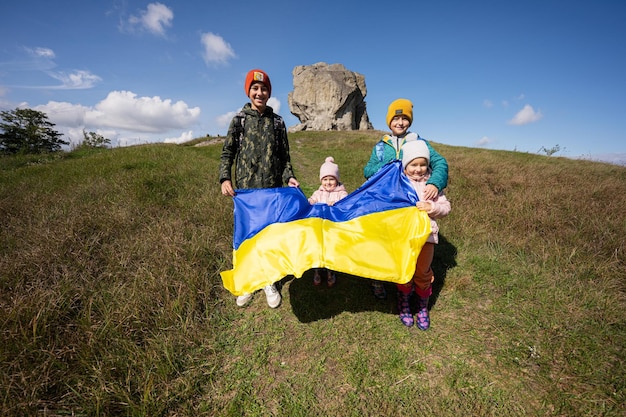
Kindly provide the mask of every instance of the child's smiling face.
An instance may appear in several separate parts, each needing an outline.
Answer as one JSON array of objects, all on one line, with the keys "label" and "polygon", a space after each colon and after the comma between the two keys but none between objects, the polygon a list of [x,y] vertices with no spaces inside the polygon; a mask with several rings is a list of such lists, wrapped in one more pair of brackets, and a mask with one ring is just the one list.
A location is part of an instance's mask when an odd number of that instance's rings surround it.
[{"label": "child's smiling face", "polygon": [[406,166],[404,171],[407,176],[411,179],[415,180],[419,180],[423,178],[426,174],[428,170],[428,160],[422,157],[418,157],[409,162]]},{"label": "child's smiling face", "polygon": [[328,192],[332,191],[336,188],[338,183],[337,179],[333,176],[326,176],[321,179],[321,184],[324,190]]},{"label": "child's smiling face", "polygon": [[248,96],[250,100],[252,108],[262,113],[264,112],[269,98],[269,90],[266,85],[260,82],[255,82],[251,85]]},{"label": "child's smiling face", "polygon": [[411,124],[410,119],[405,115],[399,115],[393,117],[389,125],[392,133],[395,136],[401,136],[407,132]]}]

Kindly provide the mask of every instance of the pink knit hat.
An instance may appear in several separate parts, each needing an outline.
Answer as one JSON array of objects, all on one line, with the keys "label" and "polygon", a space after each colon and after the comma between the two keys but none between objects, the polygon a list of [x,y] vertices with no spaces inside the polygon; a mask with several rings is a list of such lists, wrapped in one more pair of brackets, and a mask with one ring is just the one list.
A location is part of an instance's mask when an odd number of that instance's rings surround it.
[{"label": "pink knit hat", "polygon": [[339,170],[338,165],[334,163],[334,159],[331,155],[325,159],[325,162],[321,165],[320,172],[320,180],[326,176],[334,176],[339,183],[340,178],[339,175]]}]

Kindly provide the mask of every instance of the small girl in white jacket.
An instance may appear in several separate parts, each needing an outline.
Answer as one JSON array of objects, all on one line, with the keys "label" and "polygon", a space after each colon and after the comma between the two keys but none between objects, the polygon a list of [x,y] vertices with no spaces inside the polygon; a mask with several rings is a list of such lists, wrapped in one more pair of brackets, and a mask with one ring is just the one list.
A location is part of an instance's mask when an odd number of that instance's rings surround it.
[{"label": "small girl in white jacket", "polygon": [[[321,166],[319,176],[321,184],[319,188],[312,195],[308,200],[310,204],[323,203],[331,206],[335,203],[348,195],[344,186],[340,181],[338,165],[334,163],[334,158],[330,155]],[[336,282],[336,277],[333,272],[324,268],[316,268],[314,274],[313,282],[315,286],[321,284],[321,273],[326,272],[327,276],[327,283],[328,287],[334,286]]]},{"label": "small girl in white jacket", "polygon": [[430,321],[428,307],[429,298],[432,293],[432,284],[434,276],[431,266],[434,253],[434,245],[438,243],[438,226],[435,220],[446,216],[451,210],[451,206],[442,190],[433,200],[424,200],[423,195],[426,183],[430,176],[429,163],[430,151],[424,141],[419,140],[408,142],[402,147],[403,156],[402,161],[405,174],[409,179],[417,193],[420,200],[416,205],[419,210],[426,211],[431,220],[431,228],[432,232],[417,258],[415,272],[411,281],[406,284],[397,284],[398,294],[398,308],[400,320],[404,325],[409,327],[413,325],[414,321],[409,302],[413,287],[418,297],[418,307],[416,324],[419,329],[426,330],[430,327]]}]

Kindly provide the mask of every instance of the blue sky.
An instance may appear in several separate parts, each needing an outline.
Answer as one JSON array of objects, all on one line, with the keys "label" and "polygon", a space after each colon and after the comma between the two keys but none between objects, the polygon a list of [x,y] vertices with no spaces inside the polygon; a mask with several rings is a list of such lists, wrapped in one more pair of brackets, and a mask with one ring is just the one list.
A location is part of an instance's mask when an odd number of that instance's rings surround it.
[{"label": "blue sky", "polygon": [[81,139],[83,129],[105,135],[116,146],[153,142],[180,142],[208,134],[225,134],[231,117],[247,101],[242,85],[247,70],[258,67],[269,73],[274,90],[270,103],[291,127],[299,122],[289,111],[287,96],[293,89],[292,72],[295,66],[337,62],[365,76],[367,112],[375,128],[386,131],[385,116],[388,103],[401,96],[414,102],[414,130],[429,140],[452,145],[544,153],[541,149],[561,148],[556,155],[626,162],[626,2],[617,0],[437,1],[313,1],[154,1],[20,0],[0,4],[0,110],[28,107],[45,112],[65,138],[74,141]]}]

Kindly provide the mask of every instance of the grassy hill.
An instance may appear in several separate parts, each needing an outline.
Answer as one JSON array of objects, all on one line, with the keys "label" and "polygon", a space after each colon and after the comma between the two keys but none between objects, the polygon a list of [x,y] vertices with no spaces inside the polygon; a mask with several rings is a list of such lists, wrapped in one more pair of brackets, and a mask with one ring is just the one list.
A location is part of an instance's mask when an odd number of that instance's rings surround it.
[{"label": "grassy hill", "polygon": [[[104,150],[80,150],[59,156],[0,158],[0,407],[2,416],[117,416],[393,416],[416,415],[451,416],[622,416],[626,414],[626,167],[531,154],[434,145],[450,162],[449,196],[453,213],[440,221],[441,235],[433,266],[436,276],[431,330],[424,332],[402,326],[396,314],[394,286],[388,285],[388,300],[378,301],[371,294],[368,280],[339,274],[337,288],[313,287],[310,272],[300,279],[286,277],[282,282],[283,305],[269,310],[262,292],[244,309],[235,306],[234,297],[222,288],[219,272],[231,268],[232,200],[220,194],[217,178],[220,144],[199,147],[159,144]],[[345,185],[351,191],[363,184],[362,169],[380,132],[301,132],[290,135],[293,166],[307,196],[318,186],[319,166],[329,154],[338,162]]]}]

